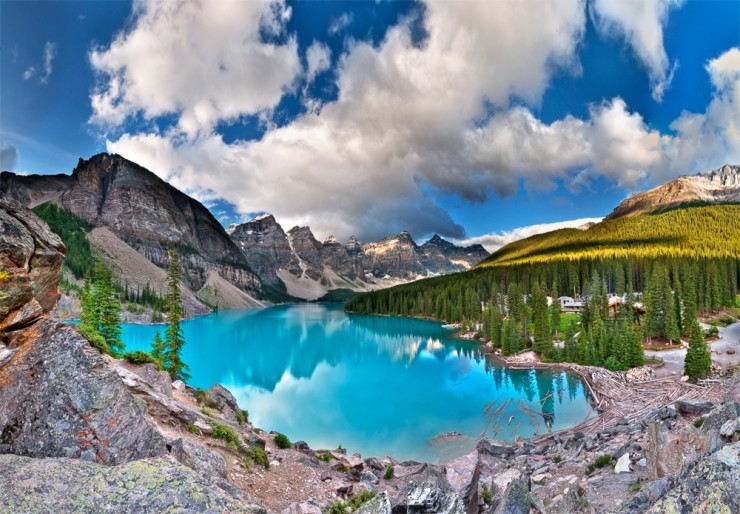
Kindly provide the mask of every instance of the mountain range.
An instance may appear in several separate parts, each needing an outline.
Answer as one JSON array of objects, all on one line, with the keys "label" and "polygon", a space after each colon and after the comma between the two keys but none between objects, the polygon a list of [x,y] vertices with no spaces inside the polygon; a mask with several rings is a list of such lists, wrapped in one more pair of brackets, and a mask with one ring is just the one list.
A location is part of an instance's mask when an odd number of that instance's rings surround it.
[{"label": "mountain range", "polygon": [[149,284],[156,290],[164,289],[162,269],[167,264],[167,249],[176,248],[181,256],[190,313],[197,314],[207,311],[206,305],[223,308],[252,307],[262,305],[261,300],[318,299],[335,289],[362,291],[398,284],[422,277],[465,270],[490,255],[482,246],[459,247],[437,236],[420,246],[406,232],[372,243],[360,243],[354,236],[342,245],[333,236],[319,242],[308,227],[294,227],[286,233],[272,215],[263,215],[240,225],[232,225],[226,230],[204,205],[169,184],[150,171],[120,156],[101,153],[86,160],[81,158],[71,175],[20,175],[9,172],[0,172],[0,193],[31,207],[53,202],[95,228],[86,235],[93,249],[133,286]]}]

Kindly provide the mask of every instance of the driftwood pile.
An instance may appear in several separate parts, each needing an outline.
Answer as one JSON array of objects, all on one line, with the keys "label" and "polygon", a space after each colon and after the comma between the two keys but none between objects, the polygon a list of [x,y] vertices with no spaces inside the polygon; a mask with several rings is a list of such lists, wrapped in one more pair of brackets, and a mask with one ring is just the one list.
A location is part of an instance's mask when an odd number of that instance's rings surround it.
[{"label": "driftwood pile", "polygon": [[580,375],[593,400],[599,415],[575,427],[545,434],[533,439],[535,444],[546,441],[555,435],[566,436],[577,431],[588,434],[616,425],[622,417],[631,423],[640,421],[649,414],[680,399],[688,399],[716,401],[721,398],[723,387],[718,383],[710,383],[699,385],[676,381],[675,377],[654,378],[643,380],[628,380],[624,373],[614,372],[602,368],[572,364],[560,366]]}]

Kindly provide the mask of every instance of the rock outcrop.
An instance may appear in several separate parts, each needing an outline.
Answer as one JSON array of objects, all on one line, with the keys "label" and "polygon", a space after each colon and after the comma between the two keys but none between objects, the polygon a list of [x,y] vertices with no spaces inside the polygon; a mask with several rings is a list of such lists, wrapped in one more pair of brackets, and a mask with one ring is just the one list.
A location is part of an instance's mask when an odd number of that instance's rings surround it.
[{"label": "rock outcrop", "polygon": [[79,218],[96,227],[105,227],[156,265],[166,268],[168,248],[176,248],[180,253],[186,281],[192,290],[197,291],[206,283],[209,271],[214,271],[247,293],[259,295],[261,291],[261,281],[250,269],[245,257],[212,214],[199,202],[173,187],[148,170],[120,156],[101,153],[87,160],[81,159],[69,178],[42,175],[20,176],[5,171],[0,182],[0,192],[27,204],[37,204],[46,199],[54,201]]},{"label": "rock outcrop", "polygon": [[691,202],[707,202],[711,203],[728,202],[740,202],[740,165],[726,165],[720,168],[706,173],[682,176],[677,179],[645,192],[639,193],[623,201],[607,218],[617,218],[657,212]]}]

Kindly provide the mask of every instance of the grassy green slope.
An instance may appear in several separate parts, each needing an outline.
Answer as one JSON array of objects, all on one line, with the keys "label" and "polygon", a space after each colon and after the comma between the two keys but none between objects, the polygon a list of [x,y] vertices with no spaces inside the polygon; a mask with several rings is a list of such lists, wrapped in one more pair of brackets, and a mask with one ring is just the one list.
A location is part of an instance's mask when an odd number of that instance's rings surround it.
[{"label": "grassy green slope", "polygon": [[496,267],[575,260],[617,259],[634,257],[647,258],[678,257],[740,258],[740,204],[723,204],[717,205],[680,208],[656,214],[605,220],[586,230],[562,229],[530,237],[504,246],[478,265],[477,268]]}]

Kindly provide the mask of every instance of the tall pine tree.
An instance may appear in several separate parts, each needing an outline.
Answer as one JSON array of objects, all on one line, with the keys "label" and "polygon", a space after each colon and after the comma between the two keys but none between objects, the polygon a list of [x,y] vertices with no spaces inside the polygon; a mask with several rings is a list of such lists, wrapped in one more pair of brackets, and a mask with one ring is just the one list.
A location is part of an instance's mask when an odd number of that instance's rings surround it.
[{"label": "tall pine tree", "polygon": [[166,314],[165,318],[167,325],[164,342],[166,359],[166,369],[173,379],[187,380],[190,376],[187,372],[189,367],[182,359],[182,351],[185,341],[181,326],[181,322],[185,314],[180,291],[181,272],[177,252],[173,248],[168,252],[169,264],[166,278],[168,289],[165,301]]}]

